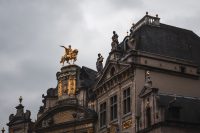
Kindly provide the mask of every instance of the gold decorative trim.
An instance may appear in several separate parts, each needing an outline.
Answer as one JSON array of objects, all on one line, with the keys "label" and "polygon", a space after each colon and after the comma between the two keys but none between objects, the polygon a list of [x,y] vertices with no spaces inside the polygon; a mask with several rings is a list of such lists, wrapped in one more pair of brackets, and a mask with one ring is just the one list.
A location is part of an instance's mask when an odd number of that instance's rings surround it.
[{"label": "gold decorative trim", "polygon": [[76,89],[76,78],[73,76],[69,76],[68,83],[68,95],[75,95]]},{"label": "gold decorative trim", "polygon": [[124,121],[122,124],[123,129],[126,129],[131,127],[132,125],[132,119],[131,119]]},{"label": "gold decorative trim", "polygon": [[58,95],[59,97],[62,96],[63,92],[62,91],[62,82],[63,81],[59,80],[58,85]]}]

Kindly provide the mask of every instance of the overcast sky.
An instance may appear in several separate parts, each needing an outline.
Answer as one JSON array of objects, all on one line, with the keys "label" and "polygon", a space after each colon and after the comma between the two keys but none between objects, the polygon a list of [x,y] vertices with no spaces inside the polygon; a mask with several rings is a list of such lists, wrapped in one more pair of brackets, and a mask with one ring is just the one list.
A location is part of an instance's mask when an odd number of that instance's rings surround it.
[{"label": "overcast sky", "polygon": [[74,48],[79,49],[78,60],[76,64],[80,66],[86,66],[96,70],[95,63],[97,58],[97,54],[100,53],[106,58],[111,48],[111,43],[112,31],[115,30],[119,36],[119,41],[121,41],[131,27],[132,23],[135,23],[144,16],[146,11],[151,15],[155,16],[157,13],[161,19],[161,22],[167,24],[191,30],[200,35],[200,0],[114,0],[32,0],[0,0],[0,88],[1,92],[0,101],[0,129],[8,122],[8,118],[11,113],[16,113],[15,106],[17,106],[19,96],[24,97],[23,104],[27,110],[31,110],[32,114],[32,120],[35,121],[39,106],[42,105],[42,94],[45,94],[47,89],[51,87],[56,87],[56,72],[60,70],[61,66],[59,63],[60,59],[65,50],[58,46],[63,45],[67,46],[70,44]]}]

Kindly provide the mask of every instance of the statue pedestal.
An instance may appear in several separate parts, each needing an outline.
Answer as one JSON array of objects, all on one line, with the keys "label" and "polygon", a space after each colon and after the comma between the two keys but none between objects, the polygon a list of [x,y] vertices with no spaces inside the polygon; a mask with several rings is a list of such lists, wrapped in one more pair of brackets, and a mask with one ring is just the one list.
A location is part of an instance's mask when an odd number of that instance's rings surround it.
[{"label": "statue pedestal", "polygon": [[76,65],[68,65],[66,66],[65,66],[61,68],[61,72],[57,73],[58,87],[58,97],[59,101],[65,100],[68,99],[75,99],[76,97],[76,96],[78,89],[77,87],[79,82],[79,76],[78,76],[80,72],[80,67]]}]

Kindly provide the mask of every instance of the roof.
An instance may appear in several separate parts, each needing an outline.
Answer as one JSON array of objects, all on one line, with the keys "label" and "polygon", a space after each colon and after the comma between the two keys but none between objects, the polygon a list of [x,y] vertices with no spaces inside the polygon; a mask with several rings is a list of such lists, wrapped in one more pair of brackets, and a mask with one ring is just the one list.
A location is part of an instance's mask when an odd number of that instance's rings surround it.
[{"label": "roof", "polygon": [[91,87],[94,83],[96,78],[97,72],[87,67],[83,66],[82,68],[79,77],[80,75],[80,84],[79,88],[83,88],[87,89]]},{"label": "roof", "polygon": [[200,65],[200,51],[199,53],[200,47],[200,39],[196,34],[189,30],[183,29],[176,27],[160,23],[159,26],[152,25],[146,24],[143,25],[134,32],[133,35],[136,40],[137,43],[136,50],[143,51],[155,54],[171,57],[185,60],[190,61],[199,65]]},{"label": "roof", "polygon": [[[168,95],[163,95],[159,94],[159,98],[158,103],[159,105],[165,108],[165,113],[166,117],[164,118],[167,120],[174,120],[182,122],[193,123],[200,124],[200,99],[187,97],[176,96]],[[170,113],[169,109],[170,107],[174,107],[179,108],[180,112],[180,118],[176,119],[170,117]]]}]

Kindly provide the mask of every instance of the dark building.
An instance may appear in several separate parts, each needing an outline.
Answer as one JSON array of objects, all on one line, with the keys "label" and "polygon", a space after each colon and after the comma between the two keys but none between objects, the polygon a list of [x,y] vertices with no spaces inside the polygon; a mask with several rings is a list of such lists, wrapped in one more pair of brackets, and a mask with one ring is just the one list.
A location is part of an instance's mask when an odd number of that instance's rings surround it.
[{"label": "dark building", "polygon": [[[151,16],[147,13],[144,17],[131,27],[129,35],[125,36],[122,42],[118,42],[118,34],[114,31],[112,37],[111,50],[103,68],[103,58],[100,53],[96,62],[97,68],[97,72],[86,67],[80,67],[76,65],[67,65],[62,67],[60,72],[56,73],[57,79],[57,87],[48,89],[46,95],[43,95],[43,106],[40,107],[36,122],[32,123],[30,117],[25,117],[26,115],[10,115],[10,121],[8,124],[10,133],[17,133],[18,129],[22,130],[20,123],[27,123],[26,132],[39,133],[110,133],[169,133],[176,132],[187,133],[197,133],[200,129],[200,74],[200,37],[191,31],[184,29],[160,23],[159,15]],[[66,51],[66,55],[63,56],[61,62],[67,61],[69,52],[73,53],[70,45]],[[23,109],[21,103],[16,110]],[[18,116],[24,116],[18,122]],[[75,50],[74,54],[78,54],[78,50]],[[24,112],[19,110],[20,114],[24,114]]]},{"label": "dark building", "polygon": [[32,133],[33,128],[34,124],[35,123],[31,122],[30,115],[31,117],[31,112],[28,110],[27,109],[25,113],[24,111],[24,107],[21,103],[22,101],[22,97],[19,98],[20,104],[17,106],[16,107],[17,110],[15,115],[13,114],[12,113],[9,117],[9,123],[7,124],[9,127],[9,133]]}]

